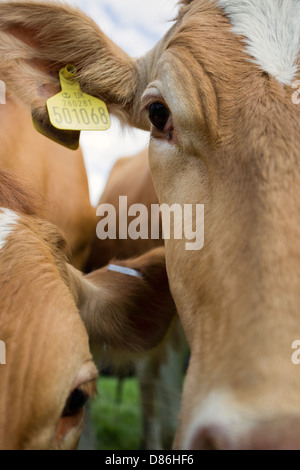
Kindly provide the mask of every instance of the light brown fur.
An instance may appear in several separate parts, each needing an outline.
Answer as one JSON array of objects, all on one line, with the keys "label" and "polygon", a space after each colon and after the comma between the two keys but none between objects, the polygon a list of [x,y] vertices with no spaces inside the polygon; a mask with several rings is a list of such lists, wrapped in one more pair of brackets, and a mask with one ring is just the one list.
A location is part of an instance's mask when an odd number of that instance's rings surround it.
[{"label": "light brown fur", "polygon": [[[127,196],[127,203],[128,207],[134,204],[142,204],[146,206],[148,210],[148,219],[146,222],[151,228],[151,204],[158,204],[158,200],[153,186],[148,163],[148,148],[133,157],[125,157],[118,160],[112,169],[106,185],[97,205],[97,207],[103,204],[110,204],[116,208],[117,212],[117,235],[119,230],[119,196]],[[163,245],[161,233],[159,240],[143,239],[132,240],[128,238],[124,240],[120,239],[114,240],[110,239],[102,240],[95,236],[87,264],[85,270],[89,272],[106,264],[113,258],[125,259],[134,255],[141,255],[149,250]],[[128,217],[128,224],[135,218],[133,217]]]},{"label": "light brown fur", "polygon": [[[121,351],[122,360],[128,354],[131,358],[135,353],[154,348],[164,335],[175,313],[175,308],[168,284],[163,248],[139,258],[121,263],[139,270],[143,275],[143,279],[111,273],[105,268],[85,277],[68,263],[68,248],[61,232],[54,226],[36,216],[33,202],[30,210],[29,194],[8,175],[0,171],[0,208],[17,211],[18,219],[7,233],[4,245],[0,250],[0,338],[5,342],[7,353],[7,363],[0,366],[0,449],[65,449],[76,448],[83,425],[83,408],[76,413],[64,415],[63,410],[74,389],[81,389],[90,398],[95,393],[97,372],[91,358],[87,330],[90,336],[90,343],[96,342],[99,349],[106,343],[106,352],[112,356]],[[162,304],[157,294],[158,287],[163,290],[165,302]],[[5,220],[0,220],[0,231]]]},{"label": "light brown fur", "polygon": [[75,152],[67,149],[55,143],[38,133],[33,127],[30,112],[20,103],[13,101],[8,95],[6,105],[0,105],[0,168],[8,171],[23,181],[23,185],[30,187],[38,199],[39,215],[54,224],[62,230],[68,242],[72,252],[72,262],[78,268],[82,268],[87,258],[94,232],[95,220],[95,213],[90,203],[87,177],[82,153],[80,149]]},{"label": "light brown fur", "polygon": [[[17,184],[13,177],[0,171],[0,206],[18,212],[19,216],[18,224],[13,226],[4,246],[0,251],[0,337],[6,343],[7,355],[6,365],[0,365],[0,448],[8,450],[19,449],[75,448],[82,429],[82,413],[66,418],[62,416],[63,408],[79,374],[85,371],[86,378],[79,381],[76,386],[85,387],[89,382],[94,385],[87,395],[94,396],[96,371],[91,359],[87,335],[71,294],[60,275],[66,269],[65,242],[61,234],[50,223],[42,221],[35,216],[34,204],[30,197],[30,193]],[[57,433],[63,426],[64,432]]]},{"label": "light brown fur", "polygon": [[[167,449],[171,446],[177,426],[177,417],[182,387],[185,362],[188,354],[188,350],[178,315],[176,315],[166,337],[154,351],[135,363],[136,376],[140,387],[143,424],[142,446],[146,449]],[[97,205],[110,204],[117,209],[117,235],[119,228],[119,196],[127,196],[127,205],[142,204],[148,209],[148,216],[146,222],[148,227],[152,227],[151,212],[151,204],[159,204],[153,185],[148,162],[148,148],[133,157],[126,157],[119,159],[113,167],[104,190]],[[96,235],[86,267],[87,272],[103,267],[113,258],[124,260],[130,257],[141,255],[156,247],[163,246],[162,234],[160,229],[160,238],[156,240],[150,238],[133,240],[129,238],[123,240],[118,238],[114,240],[110,239],[101,240]],[[148,306],[146,300],[142,298],[140,307],[151,317],[152,309],[163,308],[164,304],[169,302],[169,293],[158,282],[156,295],[158,303],[157,307],[151,302]],[[129,225],[133,217],[128,217]]]},{"label": "light brown fur", "polygon": [[[216,448],[280,448],[300,448],[299,437],[291,440],[287,425],[280,425],[281,420],[299,425],[300,408],[298,371],[291,361],[291,343],[299,337],[300,218],[299,199],[300,175],[299,166],[300,144],[299,137],[300,107],[292,103],[293,88],[280,84],[256,65],[246,53],[244,40],[232,31],[230,22],[215,2],[204,0],[184,1],[176,23],[157,46],[139,61],[127,61],[122,70],[131,87],[116,87],[107,76],[106,71],[110,67],[109,77],[122,75],[119,51],[112,51],[110,43],[99,33],[97,59],[93,58],[97,75],[89,74],[89,86],[82,81],[83,88],[89,88],[98,96],[105,96],[129,122],[144,128],[146,113],[142,112],[139,121],[137,112],[143,91],[150,85],[143,102],[144,108],[159,98],[170,109],[173,127],[171,138],[153,128],[149,158],[152,175],[160,203],[205,204],[205,247],[197,253],[185,251],[184,240],[170,240],[165,243],[168,274],[172,291],[191,350],[191,359],[182,400],[181,417],[175,447],[190,446]],[[236,407],[231,410],[244,426],[252,422],[253,428],[242,432],[242,427],[233,440],[234,429],[228,425],[221,429],[227,439],[218,439],[218,432],[212,426],[207,430],[195,429],[192,441],[187,439],[194,420],[210,396],[216,392],[229,393]],[[31,3],[17,14],[12,5],[0,5],[0,27],[1,31],[15,23],[19,28],[25,17],[30,24]],[[23,46],[29,55],[54,63],[55,48],[44,39],[38,54]],[[13,76],[18,92],[31,102],[36,102],[36,88],[33,84],[26,92]],[[16,44],[11,36],[2,32],[1,37],[11,41],[11,50],[15,51]],[[49,3],[47,21],[57,13]],[[7,59],[16,71],[18,64],[8,54]],[[266,438],[264,431],[273,424],[274,432]],[[40,22],[41,28],[51,40],[49,30]],[[63,58],[61,49],[57,54],[59,62]],[[108,83],[113,91],[107,95]],[[75,40],[78,28],[74,28],[73,35]],[[88,70],[85,60],[81,64]]]}]

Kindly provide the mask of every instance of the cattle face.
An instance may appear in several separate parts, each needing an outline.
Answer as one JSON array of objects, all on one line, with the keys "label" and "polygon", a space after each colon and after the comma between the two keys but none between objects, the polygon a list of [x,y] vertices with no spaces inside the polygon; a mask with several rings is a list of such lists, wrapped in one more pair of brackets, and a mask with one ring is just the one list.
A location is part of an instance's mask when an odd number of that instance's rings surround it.
[{"label": "cattle face", "polygon": [[40,222],[28,216],[21,216],[11,210],[5,208],[0,210],[0,282],[1,288],[0,311],[0,335],[6,346],[6,365],[0,365],[0,449],[69,449],[76,448],[83,426],[83,409],[88,398],[92,397],[96,389],[95,380],[97,376],[97,370],[92,361],[87,334],[72,296],[62,278],[66,261],[61,250],[64,242],[58,232],[49,224]]},{"label": "cattle face", "polygon": [[[295,104],[293,82],[299,78],[299,3],[295,0],[284,2],[273,0],[267,2],[227,0],[184,0],[176,22],[159,44],[143,58],[133,61],[109,41],[93,23],[86,20],[80,38],[76,38],[83,16],[77,11],[50,5],[17,3],[0,5],[1,49],[13,52],[21,48],[20,59],[40,61],[40,72],[29,68],[21,84],[16,77],[22,73],[22,63],[6,53],[6,77],[26,103],[32,103],[44,117],[44,103],[38,95],[38,80],[54,81],[45,75],[44,60],[55,70],[73,60],[79,71],[82,88],[105,99],[111,110],[125,121],[142,128],[147,128],[146,110],[151,122],[150,166],[160,203],[205,204],[205,246],[198,252],[186,252],[184,240],[166,240],[166,260],[171,287],[191,350],[191,358],[185,387],[175,448],[300,448],[298,433],[291,433],[300,426],[300,393],[297,367],[291,362],[291,344],[299,335],[299,278],[300,274],[299,219],[300,148],[299,135],[300,107]],[[22,31],[30,37],[31,49],[20,39]],[[77,47],[66,53],[67,44],[75,41]],[[71,26],[66,36],[65,25],[67,18]],[[58,16],[56,30],[49,27]]]},{"label": "cattle face", "polygon": [[[5,205],[0,210],[0,324],[1,348],[5,347],[5,361],[1,349],[0,380],[0,449],[69,449],[76,448],[83,426],[84,404],[95,394],[97,370],[92,360],[89,342],[99,350],[105,348],[110,357],[121,357],[122,363],[127,354],[132,357],[145,350],[153,349],[163,337],[175,313],[175,308],[169,288],[165,265],[164,248],[152,251],[139,258],[119,263],[139,274],[135,276],[124,275],[119,267],[117,272],[104,268],[85,277],[68,263],[68,249],[61,232],[53,225],[35,216],[34,202],[29,203],[30,194],[17,185],[13,177],[0,171],[0,202]],[[161,302],[160,293],[165,301]]]},{"label": "cattle face", "polygon": [[[173,294],[191,350],[191,359],[184,390],[181,413],[181,425],[178,431],[175,446],[181,448],[213,449],[224,448],[300,448],[299,437],[289,431],[299,427],[300,407],[298,371],[291,361],[291,343],[299,334],[299,309],[300,249],[299,160],[300,154],[299,125],[300,109],[292,103],[291,83],[297,76],[291,68],[282,70],[273,51],[282,48],[279,53],[289,55],[291,46],[265,38],[246,52],[244,40],[233,32],[231,21],[238,20],[211,2],[195,1],[184,6],[173,34],[164,43],[164,49],[155,66],[155,73],[142,98],[152,123],[152,135],[150,147],[150,167],[160,202],[175,203],[203,203],[205,207],[205,246],[200,252],[186,252],[182,241],[172,240],[165,242],[168,273]],[[274,1],[261,11],[257,1],[255,13],[262,29],[270,28],[281,2]],[[261,54],[273,54],[265,59],[271,63],[270,68],[254,62]],[[255,30],[255,16],[249,7],[248,20]],[[285,26],[289,31],[295,10],[291,10]],[[219,2],[239,6],[247,9],[246,2]],[[270,73],[272,62],[276,71],[275,77]],[[297,17],[299,22],[300,10],[297,4]],[[157,108],[157,103],[162,103],[163,109]],[[274,33],[280,35],[280,28]]]}]

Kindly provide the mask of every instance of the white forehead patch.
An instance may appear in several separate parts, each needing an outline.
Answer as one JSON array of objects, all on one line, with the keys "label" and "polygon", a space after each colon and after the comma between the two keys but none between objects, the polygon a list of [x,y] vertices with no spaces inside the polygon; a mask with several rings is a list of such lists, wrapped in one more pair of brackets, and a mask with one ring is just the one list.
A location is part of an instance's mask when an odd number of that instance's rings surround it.
[{"label": "white forehead patch", "polygon": [[0,250],[5,246],[7,238],[13,230],[15,225],[18,223],[19,217],[16,213],[8,209],[4,208],[0,208]]},{"label": "white forehead patch", "polygon": [[234,32],[245,37],[247,51],[253,58],[255,63],[264,71],[275,78],[279,83],[289,85],[296,79],[298,68],[297,64],[300,50],[300,0],[217,0],[219,4],[232,23]]}]

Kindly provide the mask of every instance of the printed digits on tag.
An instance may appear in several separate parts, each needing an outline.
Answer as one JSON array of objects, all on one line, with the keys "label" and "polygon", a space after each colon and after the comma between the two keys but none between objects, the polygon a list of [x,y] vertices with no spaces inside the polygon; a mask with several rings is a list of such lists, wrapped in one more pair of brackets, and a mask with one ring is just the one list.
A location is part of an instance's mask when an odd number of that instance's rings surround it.
[{"label": "printed digits on tag", "polygon": [[102,123],[105,125],[109,124],[108,123],[108,120],[104,109],[105,108],[99,107],[99,111]]}]

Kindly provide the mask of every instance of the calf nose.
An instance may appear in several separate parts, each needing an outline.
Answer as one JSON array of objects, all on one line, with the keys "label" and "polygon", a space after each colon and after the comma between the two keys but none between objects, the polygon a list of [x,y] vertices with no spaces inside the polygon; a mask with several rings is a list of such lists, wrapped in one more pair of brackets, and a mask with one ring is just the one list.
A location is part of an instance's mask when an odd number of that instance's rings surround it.
[{"label": "calf nose", "polygon": [[226,436],[225,430],[221,426],[215,425],[207,425],[198,429],[197,429],[191,440],[190,445],[191,450],[224,450],[230,448],[230,443]]},{"label": "calf nose", "polygon": [[244,428],[240,433],[235,425],[232,429],[230,426],[212,425],[207,424],[195,430],[189,444],[190,450],[284,450],[300,450],[300,418],[287,418],[285,419],[275,419],[262,423],[256,425],[252,424],[250,429],[246,432]]}]

